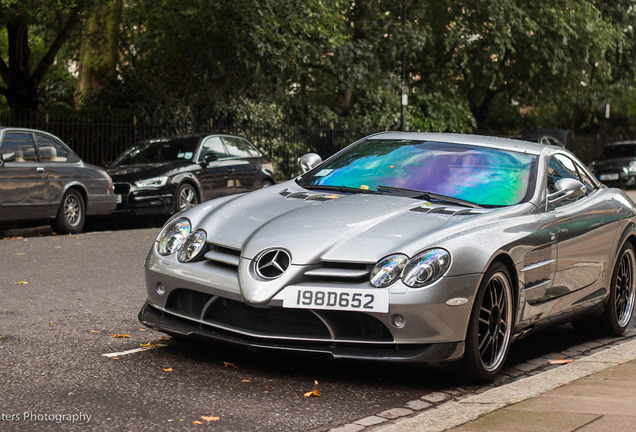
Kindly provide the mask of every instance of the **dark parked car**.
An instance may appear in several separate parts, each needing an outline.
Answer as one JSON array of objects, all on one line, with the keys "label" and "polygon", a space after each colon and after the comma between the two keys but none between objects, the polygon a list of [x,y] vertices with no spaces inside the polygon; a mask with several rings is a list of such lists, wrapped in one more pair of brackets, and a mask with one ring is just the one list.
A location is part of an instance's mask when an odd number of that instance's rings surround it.
[{"label": "dark parked car", "polygon": [[73,233],[82,231],[87,216],[109,214],[115,209],[116,200],[111,179],[103,169],[83,162],[70,148],[54,135],[38,130],[19,128],[0,127],[0,223],[45,220],[49,219],[56,233]]},{"label": "dark parked car", "polygon": [[112,177],[118,202],[117,211],[139,214],[170,214],[193,207],[201,202],[218,197],[265,187],[275,184],[275,172],[272,162],[248,140],[242,137],[222,134],[199,134],[177,137],[158,138],[142,142],[126,150],[109,166],[108,171]]},{"label": "dark parked car", "polygon": [[609,144],[602,152],[599,158],[590,165],[590,169],[601,182],[610,187],[632,187],[636,186],[636,140],[634,141],[622,141]]}]

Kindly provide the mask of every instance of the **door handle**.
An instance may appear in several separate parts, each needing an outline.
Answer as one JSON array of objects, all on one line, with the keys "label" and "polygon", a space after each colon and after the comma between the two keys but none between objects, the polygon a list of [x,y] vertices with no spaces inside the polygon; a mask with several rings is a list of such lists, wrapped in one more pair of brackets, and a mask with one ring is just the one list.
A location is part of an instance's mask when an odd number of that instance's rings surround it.
[{"label": "door handle", "polygon": [[37,167],[36,170],[38,174],[44,174],[45,172],[45,168],[43,167]]}]

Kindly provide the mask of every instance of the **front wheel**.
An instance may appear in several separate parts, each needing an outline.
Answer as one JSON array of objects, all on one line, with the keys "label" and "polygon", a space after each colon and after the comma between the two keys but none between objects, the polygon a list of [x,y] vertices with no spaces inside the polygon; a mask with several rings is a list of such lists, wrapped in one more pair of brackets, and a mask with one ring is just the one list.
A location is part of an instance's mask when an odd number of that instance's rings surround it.
[{"label": "front wheel", "polygon": [[600,324],[602,328],[612,335],[618,336],[624,332],[632,317],[635,302],[636,282],[635,278],[636,260],[636,254],[631,243],[626,242],[621,249],[613,271],[608,302],[603,313],[600,318]]},{"label": "front wheel", "polygon": [[56,233],[61,234],[74,233],[78,233],[82,231],[84,227],[86,217],[85,212],[85,205],[83,197],[77,190],[71,189],[64,194],[61,204],[56,217],[51,224]]},{"label": "front wheel", "polygon": [[485,274],[476,295],[468,327],[466,339],[466,349],[462,366],[467,377],[473,380],[491,382],[502,369],[509,351],[513,321],[513,299],[511,277],[506,267],[500,263],[494,263]]},{"label": "front wheel", "polygon": [[199,204],[199,201],[197,192],[193,186],[187,183],[179,185],[174,197],[175,205],[175,212],[178,212],[189,209]]}]

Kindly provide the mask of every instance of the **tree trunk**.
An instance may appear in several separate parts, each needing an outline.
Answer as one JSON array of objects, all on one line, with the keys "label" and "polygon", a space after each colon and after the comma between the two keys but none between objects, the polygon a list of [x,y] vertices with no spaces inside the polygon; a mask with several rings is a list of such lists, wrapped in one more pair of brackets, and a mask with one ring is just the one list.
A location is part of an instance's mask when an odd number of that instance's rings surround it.
[{"label": "tree trunk", "polygon": [[38,100],[37,88],[38,84],[30,74],[28,69],[30,60],[30,49],[28,45],[28,29],[24,20],[20,16],[6,24],[9,46],[9,67],[3,69],[2,75],[6,85],[2,92],[6,98],[9,105],[15,113],[21,113],[37,109],[39,103]]},{"label": "tree trunk", "polygon": [[122,0],[111,0],[98,6],[89,17],[85,19],[80,53],[79,78],[75,93],[75,105],[77,109],[81,108],[90,98],[104,88],[108,81],[116,77],[116,70],[119,58],[119,48],[118,39],[120,27],[122,20]]}]

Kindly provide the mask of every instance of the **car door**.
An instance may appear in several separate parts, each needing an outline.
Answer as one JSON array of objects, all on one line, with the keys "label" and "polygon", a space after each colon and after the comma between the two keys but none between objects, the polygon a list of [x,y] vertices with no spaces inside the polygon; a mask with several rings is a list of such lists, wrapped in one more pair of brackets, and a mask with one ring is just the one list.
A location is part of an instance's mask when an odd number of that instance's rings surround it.
[{"label": "car door", "polygon": [[27,131],[16,131],[6,130],[0,143],[0,152],[4,155],[13,154],[13,158],[6,161],[0,167],[0,220],[10,221],[44,219],[52,217],[48,193],[48,176],[46,165],[41,162],[35,146],[33,134]]},{"label": "car door", "polygon": [[235,187],[234,170],[233,163],[228,156],[222,139],[218,136],[210,136],[203,139],[199,153],[198,161],[202,167],[198,175],[202,190],[202,200],[205,201],[218,197],[234,193],[236,191]]},{"label": "car door", "polygon": [[608,261],[615,238],[618,225],[613,223],[614,213],[601,190],[597,188],[584,171],[575,161],[563,154],[554,154],[549,164],[548,190],[553,190],[554,185],[560,178],[574,178],[586,185],[587,192],[582,196],[574,200],[566,200],[549,209],[549,215],[552,219],[552,229],[557,239],[557,267],[553,285],[546,293],[546,300],[562,296],[588,286],[599,280],[611,265]]},{"label": "car door", "polygon": [[48,197],[49,203],[52,208],[57,209],[61,203],[63,194],[68,183],[77,180],[81,180],[81,170],[70,163],[79,162],[79,158],[62,144],[49,136],[36,132],[34,134],[42,163],[45,167],[47,175],[48,185]]},{"label": "car door", "polygon": [[232,161],[233,177],[235,181],[235,187],[238,192],[244,192],[254,189],[256,182],[256,178],[259,168],[257,161],[261,155],[259,151],[254,148],[250,143],[243,139],[238,137],[224,136],[223,139],[231,161]]}]

